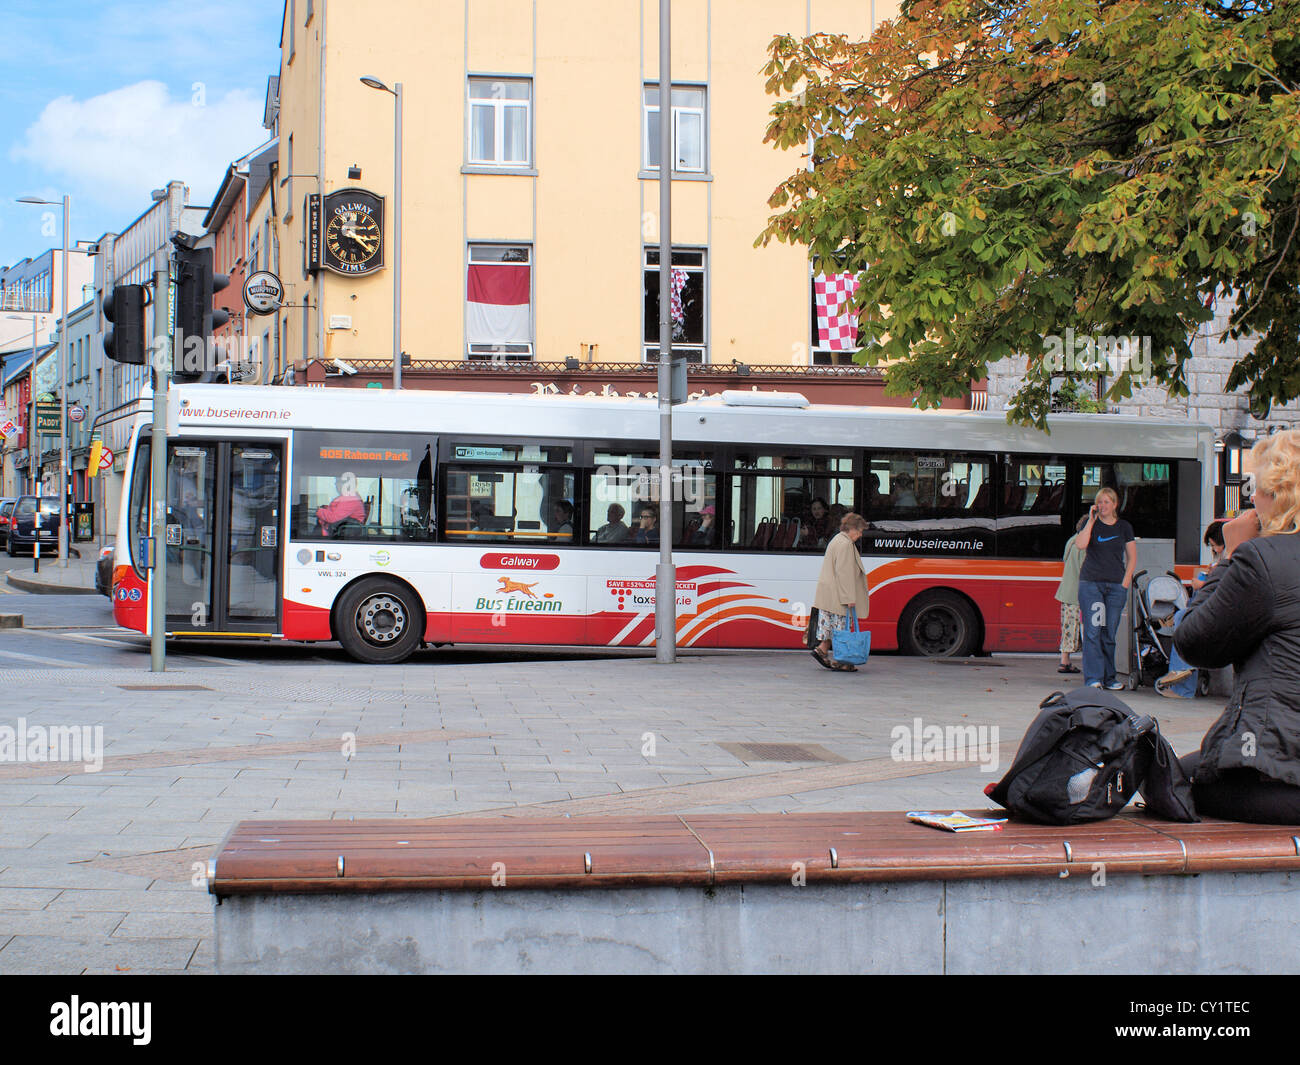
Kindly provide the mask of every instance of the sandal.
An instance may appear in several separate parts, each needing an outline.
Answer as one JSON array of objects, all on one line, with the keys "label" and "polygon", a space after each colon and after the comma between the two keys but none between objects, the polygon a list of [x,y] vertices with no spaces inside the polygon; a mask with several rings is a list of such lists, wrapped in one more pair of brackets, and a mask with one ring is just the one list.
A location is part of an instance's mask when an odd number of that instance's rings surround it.
[{"label": "sandal", "polygon": [[833,671],[858,672],[857,667],[851,664],[832,660],[829,666]]},{"label": "sandal", "polygon": [[1082,671],[1077,667],[1071,664],[1067,664],[1058,668],[1057,672],[1061,674],[1078,674]]},{"label": "sandal", "polygon": [[832,671],[835,667],[828,658],[825,653],[819,648],[814,648],[811,652],[812,656],[825,668]]}]

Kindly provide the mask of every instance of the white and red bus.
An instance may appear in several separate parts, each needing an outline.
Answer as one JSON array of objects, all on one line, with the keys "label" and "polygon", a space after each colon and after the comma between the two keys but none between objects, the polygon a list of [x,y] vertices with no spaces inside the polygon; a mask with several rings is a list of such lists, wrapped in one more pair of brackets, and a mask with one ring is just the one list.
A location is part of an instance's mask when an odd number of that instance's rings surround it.
[{"label": "white and red bus", "polygon": [[[167,634],[179,638],[235,637],[339,642],[359,661],[400,662],[423,644],[518,644],[647,647],[655,640],[653,580],[658,552],[658,487],[658,408],[653,399],[181,385],[170,392],[167,494]],[[1213,433],[1207,426],[1106,415],[1054,415],[1050,436],[984,413],[808,405],[801,397],[741,391],[675,407],[672,532],[677,573],[677,641],[681,647],[799,648],[824,549],[845,510],[858,511],[872,522],[860,545],[870,581],[873,648],[936,656],[1005,651],[1053,651],[1059,641],[1059,610],[1054,598],[1065,540],[1102,485],[1115,487],[1149,569],[1196,566],[1213,502]],[[150,431],[145,413],[134,425],[113,577],[114,616],[129,629],[151,632],[149,575],[142,563],[149,511]]]}]

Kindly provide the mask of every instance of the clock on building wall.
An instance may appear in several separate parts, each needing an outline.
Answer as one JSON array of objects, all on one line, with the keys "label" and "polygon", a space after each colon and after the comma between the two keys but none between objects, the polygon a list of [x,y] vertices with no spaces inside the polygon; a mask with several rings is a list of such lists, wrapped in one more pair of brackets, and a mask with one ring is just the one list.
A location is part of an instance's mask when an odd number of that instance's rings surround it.
[{"label": "clock on building wall", "polygon": [[384,198],[362,189],[349,188],[325,195],[319,218],[321,265],[337,273],[353,276],[367,274],[384,267]]}]

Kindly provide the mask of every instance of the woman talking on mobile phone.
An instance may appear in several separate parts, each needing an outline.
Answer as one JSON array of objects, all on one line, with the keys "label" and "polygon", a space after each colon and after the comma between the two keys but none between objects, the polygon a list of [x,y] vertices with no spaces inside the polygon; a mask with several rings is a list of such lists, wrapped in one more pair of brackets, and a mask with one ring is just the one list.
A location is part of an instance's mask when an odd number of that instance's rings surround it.
[{"label": "woman talking on mobile phone", "polygon": [[1173,636],[1176,649],[1190,665],[1205,668],[1234,667],[1234,690],[1228,708],[1206,733],[1199,752],[1183,759],[1183,766],[1193,781],[1193,798],[1199,813],[1232,820],[1277,824],[1300,824],[1300,431],[1290,430],[1263,439],[1252,448],[1256,482],[1253,508],[1222,526],[1225,552],[1189,605]]},{"label": "woman talking on mobile phone", "polygon": [[1097,494],[1084,527],[1075,537],[1075,545],[1086,553],[1079,575],[1079,604],[1082,612],[1084,684],[1120,691],[1124,686],[1116,679],[1115,656],[1116,637],[1136,568],[1137,552],[1134,534],[1130,523],[1118,516],[1119,496],[1112,488],[1104,487]]}]

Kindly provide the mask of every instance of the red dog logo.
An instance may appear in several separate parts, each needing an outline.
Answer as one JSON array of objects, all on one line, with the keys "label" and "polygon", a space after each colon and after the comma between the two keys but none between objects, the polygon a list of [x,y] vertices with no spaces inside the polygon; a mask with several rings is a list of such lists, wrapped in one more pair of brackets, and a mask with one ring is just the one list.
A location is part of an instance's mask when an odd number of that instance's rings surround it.
[{"label": "red dog logo", "polygon": [[512,594],[516,592],[520,592],[529,598],[536,599],[537,595],[532,590],[539,582],[534,582],[530,584],[515,581],[507,577],[500,577],[498,592],[502,594]]}]

